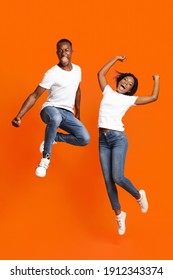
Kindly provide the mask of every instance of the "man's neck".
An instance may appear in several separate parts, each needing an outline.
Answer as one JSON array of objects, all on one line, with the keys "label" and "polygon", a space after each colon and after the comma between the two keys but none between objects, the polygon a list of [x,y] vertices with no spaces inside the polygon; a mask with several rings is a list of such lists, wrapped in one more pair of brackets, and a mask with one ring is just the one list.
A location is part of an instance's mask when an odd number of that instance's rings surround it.
[{"label": "man's neck", "polygon": [[72,65],[70,62],[69,64],[65,66],[60,63],[58,63],[58,66],[62,69],[66,71],[71,71],[72,69]]}]

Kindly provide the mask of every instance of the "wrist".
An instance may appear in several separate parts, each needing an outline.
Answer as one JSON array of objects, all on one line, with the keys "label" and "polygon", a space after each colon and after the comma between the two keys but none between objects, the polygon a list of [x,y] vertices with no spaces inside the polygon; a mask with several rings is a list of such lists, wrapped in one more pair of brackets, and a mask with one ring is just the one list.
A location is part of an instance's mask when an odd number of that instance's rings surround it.
[{"label": "wrist", "polygon": [[160,78],[160,76],[158,75],[154,75],[153,78],[155,80],[159,80]]},{"label": "wrist", "polygon": [[14,118],[17,120],[21,120],[22,116],[18,115]]}]

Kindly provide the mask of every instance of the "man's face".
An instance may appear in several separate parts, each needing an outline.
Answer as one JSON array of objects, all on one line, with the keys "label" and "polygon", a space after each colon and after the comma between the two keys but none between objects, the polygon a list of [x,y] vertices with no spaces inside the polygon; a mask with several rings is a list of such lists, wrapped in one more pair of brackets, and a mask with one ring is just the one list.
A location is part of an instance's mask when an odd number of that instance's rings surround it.
[{"label": "man's face", "polygon": [[61,42],[63,43],[59,43],[57,47],[57,53],[60,63],[64,66],[68,65],[71,61],[72,51],[73,53],[71,46],[68,42]]}]

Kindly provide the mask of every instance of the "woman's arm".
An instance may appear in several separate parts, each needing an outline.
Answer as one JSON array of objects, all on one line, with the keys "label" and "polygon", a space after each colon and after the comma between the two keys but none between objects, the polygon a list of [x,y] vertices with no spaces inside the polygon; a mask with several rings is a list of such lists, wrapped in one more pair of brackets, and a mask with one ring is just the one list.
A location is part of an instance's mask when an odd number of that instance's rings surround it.
[{"label": "woman's arm", "polygon": [[152,94],[148,96],[139,96],[136,100],[135,104],[138,105],[142,105],[157,101],[159,95],[160,83],[160,76],[156,74],[157,75],[153,75],[154,84],[153,87]]},{"label": "woman's arm", "polygon": [[106,85],[108,84],[105,76],[106,76],[107,73],[112,66],[112,65],[118,61],[121,61],[122,62],[126,60],[126,57],[124,56],[115,56],[115,57],[105,64],[100,70],[97,75],[98,77],[99,84],[102,91],[103,91]]}]

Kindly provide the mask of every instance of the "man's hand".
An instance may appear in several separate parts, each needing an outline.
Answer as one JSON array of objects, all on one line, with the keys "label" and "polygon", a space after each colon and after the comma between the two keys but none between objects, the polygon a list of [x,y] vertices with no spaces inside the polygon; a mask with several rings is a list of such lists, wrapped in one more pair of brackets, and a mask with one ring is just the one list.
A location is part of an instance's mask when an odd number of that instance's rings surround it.
[{"label": "man's hand", "polygon": [[12,125],[16,127],[20,127],[21,123],[21,119],[19,117],[15,117],[12,121]]}]

